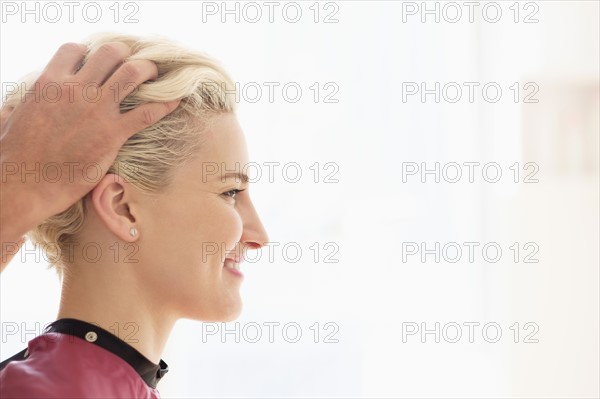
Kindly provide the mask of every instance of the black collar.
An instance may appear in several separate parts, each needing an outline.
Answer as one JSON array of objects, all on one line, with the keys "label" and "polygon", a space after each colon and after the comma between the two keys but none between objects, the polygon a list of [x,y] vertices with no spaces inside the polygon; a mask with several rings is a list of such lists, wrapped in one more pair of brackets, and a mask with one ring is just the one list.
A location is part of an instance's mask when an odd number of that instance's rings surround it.
[{"label": "black collar", "polygon": [[111,352],[124,360],[133,367],[143,380],[152,388],[156,388],[158,382],[168,371],[168,365],[161,359],[158,365],[153,363],[133,347],[113,334],[95,325],[77,319],[69,318],[63,318],[53,322],[46,327],[45,332],[56,332],[76,336],[90,342],[90,339],[86,339],[86,334],[92,331],[96,333],[95,339],[92,343],[97,345]]}]

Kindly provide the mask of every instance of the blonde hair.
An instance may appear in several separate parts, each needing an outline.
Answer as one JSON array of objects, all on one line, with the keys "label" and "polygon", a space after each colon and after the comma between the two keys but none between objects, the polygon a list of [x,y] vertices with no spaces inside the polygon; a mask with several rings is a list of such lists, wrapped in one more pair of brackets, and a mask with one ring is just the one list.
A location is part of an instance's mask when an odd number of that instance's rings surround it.
[{"label": "blonde hair", "polygon": [[[201,133],[210,117],[220,113],[235,112],[235,85],[229,76],[217,62],[204,53],[186,49],[171,41],[161,38],[143,38],[124,34],[105,33],[91,37],[87,44],[89,50],[85,58],[84,63],[103,45],[110,42],[122,42],[131,47],[131,55],[124,61],[137,60],[150,60],[158,66],[158,79],[140,85],[120,105],[122,113],[146,102],[162,102],[183,99],[177,109],[153,125],[135,134],[121,147],[115,161],[107,172],[121,176],[127,181],[147,193],[158,193],[167,188],[177,167],[190,159],[201,144]],[[59,277],[63,277],[67,262],[71,257],[70,250],[86,218],[85,196],[66,210],[49,218],[26,234],[29,239],[43,249]],[[17,106],[23,94],[17,90],[7,98],[4,105],[13,107]],[[31,87],[39,75],[30,75],[24,87]]]}]

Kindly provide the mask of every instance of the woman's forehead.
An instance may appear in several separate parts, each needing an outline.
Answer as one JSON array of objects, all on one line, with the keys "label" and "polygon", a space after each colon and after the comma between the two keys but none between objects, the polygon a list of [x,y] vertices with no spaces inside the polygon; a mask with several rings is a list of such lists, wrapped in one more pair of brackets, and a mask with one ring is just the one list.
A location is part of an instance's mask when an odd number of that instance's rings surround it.
[{"label": "woman's forehead", "polygon": [[202,142],[194,159],[187,163],[185,174],[195,178],[200,175],[202,182],[224,182],[230,179],[236,179],[244,182],[245,178],[242,173],[247,167],[249,161],[248,158],[246,142],[243,132],[233,114],[223,114],[215,118],[202,133],[203,137]]},{"label": "woman's forehead", "polygon": [[247,163],[247,150],[245,138],[242,130],[233,114],[228,114],[220,116],[207,128],[203,134],[203,141],[199,149],[199,160],[202,162],[231,163],[233,167],[237,163]]}]

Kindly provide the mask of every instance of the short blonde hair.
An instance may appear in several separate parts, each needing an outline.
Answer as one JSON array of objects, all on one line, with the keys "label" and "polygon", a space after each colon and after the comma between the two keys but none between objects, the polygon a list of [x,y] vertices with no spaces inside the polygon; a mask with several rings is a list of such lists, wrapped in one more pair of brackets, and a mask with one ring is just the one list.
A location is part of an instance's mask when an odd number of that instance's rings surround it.
[{"label": "short blonde hair", "polygon": [[[164,38],[143,38],[125,34],[104,33],[92,36],[86,44],[89,49],[84,62],[103,45],[110,42],[122,42],[131,47],[131,55],[124,61],[137,60],[150,60],[158,66],[158,79],[140,84],[120,105],[122,112],[148,102],[162,102],[183,99],[177,109],[153,125],[135,134],[121,147],[115,160],[108,172],[118,175],[145,192],[152,193],[160,192],[167,188],[177,167],[190,159],[201,144],[201,132],[210,117],[220,113],[235,112],[235,85],[220,64],[204,53],[190,50]],[[63,277],[67,260],[71,259],[70,244],[77,242],[77,234],[81,229],[86,216],[85,196],[66,210],[49,218],[26,234],[29,239],[44,250],[59,276]],[[23,94],[17,91],[6,98],[4,106],[17,107]],[[39,75],[32,75],[24,82],[26,87],[31,87]]]}]

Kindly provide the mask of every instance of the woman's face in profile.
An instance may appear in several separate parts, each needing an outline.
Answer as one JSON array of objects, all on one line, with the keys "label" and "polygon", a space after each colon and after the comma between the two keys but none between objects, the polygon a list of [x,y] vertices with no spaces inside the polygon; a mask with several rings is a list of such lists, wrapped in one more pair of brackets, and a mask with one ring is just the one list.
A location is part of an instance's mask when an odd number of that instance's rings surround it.
[{"label": "woman's face in profile", "polygon": [[239,315],[242,306],[240,291],[243,275],[228,265],[237,258],[241,262],[247,249],[260,247],[269,240],[251,201],[247,182],[233,174],[244,171],[248,161],[245,138],[234,114],[227,113],[215,116],[203,133],[203,141],[197,157],[177,170],[171,187],[163,194],[150,197],[138,205],[136,226],[140,232],[137,240],[139,265],[142,269],[138,275],[144,287],[156,294],[160,304],[177,312],[177,317],[208,321],[225,321],[234,319]]}]

